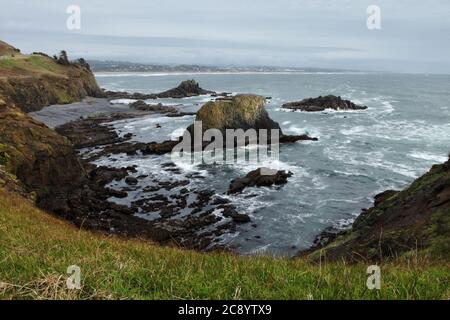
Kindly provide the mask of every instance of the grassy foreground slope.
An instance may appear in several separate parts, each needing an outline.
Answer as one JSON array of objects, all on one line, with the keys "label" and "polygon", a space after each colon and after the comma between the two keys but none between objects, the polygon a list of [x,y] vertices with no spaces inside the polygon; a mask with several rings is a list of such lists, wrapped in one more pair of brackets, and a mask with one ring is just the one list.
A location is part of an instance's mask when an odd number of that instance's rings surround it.
[{"label": "grassy foreground slope", "polygon": [[[360,264],[348,265],[341,262],[322,264],[312,264],[302,259],[278,259],[267,257],[239,257],[231,254],[219,253],[204,254],[173,248],[161,247],[138,240],[126,240],[76,229],[71,225],[35,208],[32,204],[19,196],[0,190],[0,298],[7,299],[21,298],[44,299],[87,299],[91,298],[174,299],[188,298],[201,299],[356,299],[450,299],[449,268],[447,264],[433,264],[412,258],[382,265],[382,285],[380,291],[366,289],[366,265]],[[69,265],[77,265],[81,268],[82,290],[68,290],[66,285],[67,269]]]}]

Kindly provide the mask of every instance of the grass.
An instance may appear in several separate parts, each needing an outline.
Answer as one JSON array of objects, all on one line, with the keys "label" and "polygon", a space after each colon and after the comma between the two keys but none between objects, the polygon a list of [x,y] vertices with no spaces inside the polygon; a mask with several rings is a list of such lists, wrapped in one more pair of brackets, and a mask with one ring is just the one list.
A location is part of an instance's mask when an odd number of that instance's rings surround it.
[{"label": "grass", "polygon": [[[344,263],[312,264],[304,260],[264,257],[244,257],[223,253],[213,253],[205,254],[173,248],[162,247],[138,240],[127,240],[77,229],[69,224],[37,209],[30,203],[17,196],[0,190],[0,298],[7,299],[25,298],[34,299],[229,299],[450,299],[449,265],[444,263],[433,263],[415,258],[401,260],[382,265],[382,288],[378,291],[371,291],[366,288],[366,265],[348,265]],[[66,271],[69,265],[77,265],[81,268],[82,290],[68,290],[66,284]]]},{"label": "grass", "polygon": [[57,75],[64,74],[64,67],[57,64],[51,58],[39,55],[17,55],[13,56],[0,56],[0,71],[7,71],[16,76],[29,75],[45,75],[43,74]]}]

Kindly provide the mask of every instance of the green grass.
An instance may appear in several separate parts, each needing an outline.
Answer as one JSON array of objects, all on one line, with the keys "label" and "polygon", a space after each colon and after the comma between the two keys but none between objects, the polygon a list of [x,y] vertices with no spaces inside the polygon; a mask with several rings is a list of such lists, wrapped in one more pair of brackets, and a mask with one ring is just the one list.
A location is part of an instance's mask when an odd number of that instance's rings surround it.
[{"label": "green grass", "polygon": [[27,76],[32,75],[50,74],[55,75],[62,74],[66,73],[64,67],[58,64],[51,58],[39,55],[17,55],[13,56],[0,56],[0,73],[2,69],[10,72],[14,72],[16,76],[27,75]]},{"label": "green grass", "polygon": [[[279,259],[267,257],[244,257],[223,253],[205,254],[173,248],[165,248],[138,240],[127,240],[80,230],[35,208],[20,198],[0,190],[0,297],[5,299],[20,298],[43,299],[82,299],[97,298],[102,299],[119,298],[142,299],[373,299],[450,299],[449,266],[444,263],[432,263],[414,258],[401,260],[382,265],[382,287],[380,291],[371,291],[366,288],[366,265],[348,265],[344,263],[313,264],[301,259]],[[68,290],[65,283],[67,277],[66,270],[69,265],[77,265],[81,268],[82,290]]]}]

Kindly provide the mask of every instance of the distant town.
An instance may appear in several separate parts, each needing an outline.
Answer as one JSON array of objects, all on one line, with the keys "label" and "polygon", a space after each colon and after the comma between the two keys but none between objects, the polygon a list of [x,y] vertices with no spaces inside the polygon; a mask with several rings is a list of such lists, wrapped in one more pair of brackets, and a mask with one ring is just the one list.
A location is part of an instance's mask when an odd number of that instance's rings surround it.
[{"label": "distant town", "polygon": [[90,60],[88,62],[94,72],[347,72],[351,70],[336,69],[316,68],[279,67],[269,66],[212,66],[198,65],[176,64],[170,65],[137,63],[122,61],[112,61]]}]

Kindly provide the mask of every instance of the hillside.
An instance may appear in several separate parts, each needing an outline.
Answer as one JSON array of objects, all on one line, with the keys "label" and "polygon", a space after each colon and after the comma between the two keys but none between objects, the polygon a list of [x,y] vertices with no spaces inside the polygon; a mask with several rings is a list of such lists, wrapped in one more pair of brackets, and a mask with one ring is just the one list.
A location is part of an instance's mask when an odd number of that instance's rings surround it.
[{"label": "hillside", "polygon": [[10,104],[14,104],[26,112],[39,110],[44,106],[52,104],[63,104],[78,101],[87,96],[99,96],[103,93],[98,86],[92,73],[86,65],[81,63],[62,63],[42,53],[36,53],[29,55],[21,54],[18,50],[3,42],[0,42],[0,99]]},{"label": "hillside", "polygon": [[[419,259],[406,259],[382,265],[382,287],[380,291],[371,291],[366,288],[366,264],[348,265],[342,262],[317,265],[306,262],[302,259],[278,259],[267,257],[243,257],[222,253],[205,254],[173,248],[162,247],[138,240],[126,240],[80,230],[37,209],[19,196],[0,191],[0,298],[6,299],[21,298],[44,299],[106,299],[121,298],[146,299],[299,299],[450,299],[448,282],[449,266],[441,264],[435,265]],[[66,270],[71,264],[81,267],[82,290],[68,290],[66,286]]]}]

